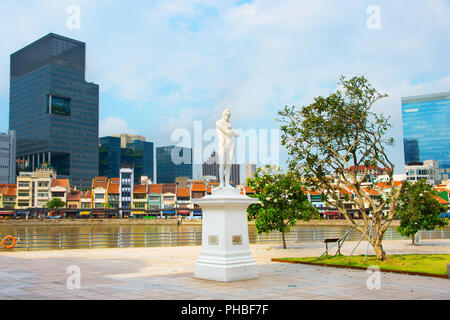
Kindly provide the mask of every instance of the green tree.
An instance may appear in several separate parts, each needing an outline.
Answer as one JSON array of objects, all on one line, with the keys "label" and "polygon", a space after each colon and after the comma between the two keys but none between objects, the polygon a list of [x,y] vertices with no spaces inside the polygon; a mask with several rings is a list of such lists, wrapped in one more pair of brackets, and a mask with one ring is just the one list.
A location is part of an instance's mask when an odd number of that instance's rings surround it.
[{"label": "green tree", "polygon": [[[393,178],[394,166],[387,156],[386,147],[394,145],[393,138],[385,138],[386,131],[391,127],[387,118],[371,111],[372,105],[388,95],[378,93],[363,76],[348,79],[341,77],[336,91],[327,97],[317,96],[312,104],[299,108],[286,106],[279,114],[282,134],[282,143],[287,149],[290,157],[289,164],[290,170],[298,172],[302,177],[302,181],[306,186],[323,192],[326,204],[336,207],[350,226],[360,231],[371,244],[379,260],[383,260],[386,256],[382,246],[383,236],[395,215],[395,208],[403,186],[395,186]],[[365,186],[370,167],[380,166],[387,169],[389,189],[382,188],[375,184],[370,189]],[[363,224],[356,223],[344,204],[349,200],[353,201],[361,216]],[[352,192],[351,198],[342,192],[343,187]],[[361,175],[354,169],[364,165],[364,171]],[[368,230],[375,229],[376,236],[370,238]],[[374,196],[374,190],[381,195]]]},{"label": "green tree", "polygon": [[295,173],[291,172],[284,173],[277,167],[266,166],[264,169],[258,168],[253,179],[248,179],[247,185],[255,191],[254,197],[258,199],[259,203],[250,205],[248,210],[249,216],[255,218],[255,226],[258,233],[268,233],[274,230],[281,232],[282,236],[283,248],[286,249],[286,244],[285,233],[290,231],[290,227],[294,225],[298,219],[308,220],[318,216],[317,209],[312,206],[302,189],[299,177]]},{"label": "green tree", "polygon": [[55,209],[60,208],[64,208],[66,205],[66,203],[58,198],[53,198],[53,199],[47,202],[45,206],[46,208]]},{"label": "green tree", "polygon": [[415,236],[419,230],[433,230],[437,227],[441,228],[447,225],[448,221],[444,218],[439,217],[442,213],[447,211],[446,206],[440,204],[436,198],[437,194],[432,185],[428,184],[425,180],[421,179],[416,183],[412,183],[405,181],[404,192],[400,197],[397,209],[397,215],[401,220],[400,225],[397,229],[402,236],[412,236],[412,245],[415,245]]}]

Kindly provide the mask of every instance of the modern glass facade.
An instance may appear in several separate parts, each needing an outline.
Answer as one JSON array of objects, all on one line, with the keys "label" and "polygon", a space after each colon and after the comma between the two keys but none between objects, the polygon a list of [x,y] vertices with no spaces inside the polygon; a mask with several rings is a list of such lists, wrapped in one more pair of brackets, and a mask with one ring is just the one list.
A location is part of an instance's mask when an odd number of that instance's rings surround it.
[{"label": "modern glass facade", "polygon": [[120,138],[108,136],[100,138],[99,159],[99,171],[101,176],[107,176],[108,178],[119,177],[119,173],[121,164],[132,164],[134,169],[134,184],[140,184],[141,176],[147,176],[154,181],[154,162],[153,158],[154,154],[154,147],[152,142],[136,140],[126,144],[126,148],[121,148]]},{"label": "modern glass facade", "polygon": [[132,163],[134,168],[134,175],[136,184],[140,184],[140,180],[142,176],[147,176],[154,181],[154,163],[153,159],[154,155],[154,146],[152,142],[142,141],[138,140],[134,140],[133,142],[127,144],[126,147],[121,149],[121,163]]},{"label": "modern glass facade", "polygon": [[450,168],[450,131],[449,127],[450,121],[450,92],[419,96],[402,98],[402,112],[405,164],[417,162],[423,162],[426,160],[438,160],[440,168]]},{"label": "modern glass facade", "polygon": [[157,183],[175,183],[176,177],[188,177],[192,179],[193,172],[192,165],[192,148],[184,148],[176,146],[165,146],[156,148],[156,163],[157,179]]},{"label": "modern glass facade", "polygon": [[20,163],[27,163],[31,171],[45,162],[55,169],[58,176],[70,178],[71,183],[83,188],[90,187],[92,178],[98,175],[98,144],[99,88],[97,84],[85,82],[85,43],[51,33],[11,55],[10,84],[10,109],[9,126],[11,130],[15,130],[17,135],[17,156]]},{"label": "modern glass facade", "polygon": [[121,162],[121,157],[120,138],[112,137],[109,136],[100,138],[99,151],[99,176],[105,176],[109,178],[115,178],[119,177],[120,166]]}]

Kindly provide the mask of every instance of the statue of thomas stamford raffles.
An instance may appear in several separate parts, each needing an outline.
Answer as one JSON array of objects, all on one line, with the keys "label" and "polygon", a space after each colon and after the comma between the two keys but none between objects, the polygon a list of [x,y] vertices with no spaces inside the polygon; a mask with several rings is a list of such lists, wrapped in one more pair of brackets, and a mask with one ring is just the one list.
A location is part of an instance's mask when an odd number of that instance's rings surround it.
[{"label": "statue of thomas stamford raffles", "polygon": [[216,122],[216,128],[218,140],[217,157],[217,161],[219,165],[219,177],[220,185],[217,189],[221,189],[225,187],[230,187],[230,178],[232,162],[234,157],[234,137],[238,137],[239,133],[231,127],[231,123],[229,122],[231,114],[230,109],[225,109],[222,114],[222,118]]}]

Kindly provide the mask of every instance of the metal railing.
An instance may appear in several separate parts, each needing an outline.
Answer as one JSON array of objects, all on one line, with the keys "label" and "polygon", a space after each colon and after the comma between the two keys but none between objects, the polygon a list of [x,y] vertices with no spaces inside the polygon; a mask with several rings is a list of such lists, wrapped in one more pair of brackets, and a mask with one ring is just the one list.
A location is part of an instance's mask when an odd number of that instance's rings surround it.
[{"label": "metal railing", "polygon": [[[195,231],[193,232],[169,232],[161,233],[155,232],[133,233],[122,233],[124,232],[110,233],[66,234],[66,233],[42,234],[27,233],[21,234],[10,234],[18,240],[13,250],[52,250],[95,248],[109,248],[144,247],[167,246],[178,246],[201,245],[202,237],[202,231]],[[315,242],[322,242],[328,238],[339,238],[348,230],[341,231],[294,230],[284,235],[287,242],[298,242],[302,243]],[[280,232],[272,232],[268,234],[259,234],[254,231],[249,231],[249,240],[251,244],[260,243],[282,242],[282,235]],[[421,240],[432,239],[450,239],[450,229],[443,230],[423,231],[418,232],[418,238]],[[403,237],[394,229],[388,229],[384,236],[383,240],[393,240],[408,239]],[[347,237],[347,241],[358,241],[362,234],[357,231],[352,230]],[[0,235],[1,240],[8,235]],[[0,246],[0,251],[8,250]]]}]

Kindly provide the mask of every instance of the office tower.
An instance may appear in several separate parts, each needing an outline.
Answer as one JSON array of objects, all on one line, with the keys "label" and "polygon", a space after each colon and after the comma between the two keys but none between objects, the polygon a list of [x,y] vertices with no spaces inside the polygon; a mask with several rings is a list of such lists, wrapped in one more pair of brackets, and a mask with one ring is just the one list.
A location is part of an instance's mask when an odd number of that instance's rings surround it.
[{"label": "office tower", "polygon": [[7,133],[0,133],[0,184],[16,184],[16,135],[15,131],[11,130]]},{"label": "office tower", "polygon": [[256,177],[255,176],[256,170],[256,164],[254,163],[247,163],[249,164],[245,164],[245,179],[247,182],[247,179]]},{"label": "office tower", "polygon": [[[217,156],[215,150],[211,155],[202,165],[202,175],[205,176],[212,176],[216,177],[217,180],[219,180],[219,165],[217,162]],[[230,178],[230,184],[235,185],[241,184],[240,183],[240,165],[238,164],[232,164]]]},{"label": "office tower", "polygon": [[138,135],[132,135],[124,133],[122,133],[118,135],[112,135],[112,137],[119,138],[120,138],[120,147],[122,148],[126,148],[127,146],[127,144],[131,143],[136,140],[142,141],[146,141],[145,137]]},{"label": "office tower", "polygon": [[157,183],[175,183],[176,177],[187,177],[192,179],[192,149],[176,146],[165,146],[156,148],[156,163],[157,179]]},{"label": "office tower", "polygon": [[402,98],[402,108],[403,128],[404,148],[405,164],[422,163],[426,160],[437,160],[439,163],[439,168],[450,168],[450,132],[449,128],[450,120],[450,92]]},{"label": "office tower", "polygon": [[99,103],[99,85],[85,81],[85,43],[51,33],[38,40],[11,55],[10,84],[10,109],[9,128],[16,131],[17,143],[17,158],[21,164],[25,163],[29,164],[28,171],[33,171],[44,163],[54,168],[58,176],[70,178],[70,183],[85,188],[90,187],[92,178],[98,175],[98,137]]},{"label": "office tower", "polygon": [[102,176],[107,176],[108,178],[119,177],[119,172],[121,164],[133,164],[134,170],[134,183],[139,184],[142,177],[145,176],[154,181],[154,161],[153,157],[154,153],[154,147],[152,142],[147,142],[144,137],[138,136],[140,139],[134,140],[132,135],[126,139],[127,143],[124,148],[120,146],[122,141],[120,137],[109,136],[100,138],[99,149],[99,174]]},{"label": "office tower", "polygon": [[121,163],[129,163],[133,164],[134,170],[134,174],[135,184],[139,184],[142,176],[146,176],[153,180],[154,178],[154,163],[153,159],[154,151],[154,147],[152,142],[150,142],[139,140],[135,140],[126,144],[126,148],[121,148]]},{"label": "office tower", "polygon": [[121,155],[120,138],[108,136],[106,137],[101,137],[99,140],[99,176],[105,176],[109,178],[115,178],[119,177],[119,174],[121,162]]}]

